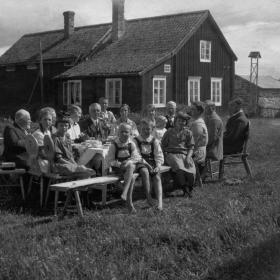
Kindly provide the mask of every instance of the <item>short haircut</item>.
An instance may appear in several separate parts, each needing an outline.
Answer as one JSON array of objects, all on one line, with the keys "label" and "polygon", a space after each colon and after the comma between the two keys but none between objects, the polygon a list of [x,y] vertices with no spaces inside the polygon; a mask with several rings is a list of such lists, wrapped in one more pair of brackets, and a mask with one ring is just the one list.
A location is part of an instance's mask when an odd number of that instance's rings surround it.
[{"label": "short haircut", "polygon": [[146,119],[141,119],[140,123],[140,127],[144,126],[148,126],[152,128],[153,130],[154,126],[154,122],[150,120]]},{"label": "short haircut", "polygon": [[196,106],[197,111],[201,113],[199,114],[203,114],[205,106],[203,102],[197,101],[195,102],[192,103],[192,104],[195,108]]},{"label": "short haircut", "polygon": [[215,102],[214,102],[211,100],[207,100],[203,103],[205,103],[205,107],[208,107],[215,110],[216,108]]},{"label": "short haircut", "polygon": [[233,99],[228,103],[233,103],[239,106],[242,106],[243,102],[243,100],[239,97]]},{"label": "short haircut", "polygon": [[51,109],[50,111],[47,107],[45,108],[40,109],[39,114],[39,121],[43,119],[42,118],[48,115],[50,115],[52,118],[53,120],[53,115],[51,111]]},{"label": "short haircut", "polygon": [[73,115],[71,114],[75,113],[80,112],[81,114],[82,110],[78,105],[71,104],[73,105],[69,105],[68,110],[69,114]]},{"label": "short haircut", "polygon": [[176,104],[174,101],[170,101],[166,103],[167,108],[168,107],[171,107],[176,108],[177,105]]},{"label": "short haircut", "polygon": [[127,123],[120,123],[119,127],[119,131],[122,131],[120,130],[126,127],[128,127],[130,130],[131,132],[132,128],[131,125]]},{"label": "short haircut", "polygon": [[175,124],[177,120],[180,119],[184,120],[186,123],[192,118],[187,114],[181,111],[179,111],[176,116],[174,122]]},{"label": "short haircut", "polygon": [[128,110],[130,113],[130,106],[127,104],[122,104],[120,108],[120,112],[123,108],[129,109]]},{"label": "short haircut", "polygon": [[100,97],[98,101],[100,103],[106,101],[104,100],[108,101],[108,98],[104,97]]},{"label": "short haircut", "polygon": [[15,122],[17,122],[21,120],[26,119],[24,118],[28,116],[29,118],[30,116],[29,112],[23,109],[18,110],[15,114]]},{"label": "short haircut", "polygon": [[165,116],[161,115],[159,115],[156,119],[156,121],[158,121],[162,122],[167,123],[167,118]]},{"label": "short haircut", "polygon": [[90,103],[89,110],[90,111],[95,107],[99,107],[101,110],[101,107],[99,103],[92,103],[91,105]]}]

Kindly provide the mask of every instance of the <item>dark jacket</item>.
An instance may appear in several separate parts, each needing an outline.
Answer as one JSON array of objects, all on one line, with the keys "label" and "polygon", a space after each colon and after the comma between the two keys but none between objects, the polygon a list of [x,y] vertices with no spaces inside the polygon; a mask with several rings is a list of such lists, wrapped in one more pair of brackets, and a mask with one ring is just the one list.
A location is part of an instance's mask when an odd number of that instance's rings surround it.
[{"label": "dark jacket", "polygon": [[167,122],[166,125],[166,129],[173,128],[174,127],[175,115],[172,121],[172,118],[168,115],[166,115]]},{"label": "dark jacket", "polygon": [[13,124],[15,125],[8,125],[5,127],[3,137],[4,135],[4,148],[3,157],[5,161],[8,161],[15,162],[16,166],[22,168],[28,169],[27,161],[28,157],[24,142],[20,140],[25,140],[26,136],[25,132],[15,123]]},{"label": "dark jacket", "polygon": [[224,147],[224,154],[233,154],[242,152],[243,147],[246,137],[248,137],[249,129],[249,121],[245,115],[243,111],[242,111],[229,118],[226,125],[226,130],[224,133],[223,143]]},{"label": "dark jacket", "polygon": [[106,129],[106,125],[102,119],[98,119],[98,124],[96,125],[94,125],[92,119],[90,118],[88,118],[80,122],[80,126],[81,132],[85,134],[89,137],[93,137],[97,139],[106,139],[108,134],[108,132]]},{"label": "dark jacket", "polygon": [[215,160],[219,160],[223,159],[223,123],[221,119],[215,111],[211,115],[206,117],[205,120],[206,125],[208,130],[208,135],[207,154],[207,158],[209,158]]}]

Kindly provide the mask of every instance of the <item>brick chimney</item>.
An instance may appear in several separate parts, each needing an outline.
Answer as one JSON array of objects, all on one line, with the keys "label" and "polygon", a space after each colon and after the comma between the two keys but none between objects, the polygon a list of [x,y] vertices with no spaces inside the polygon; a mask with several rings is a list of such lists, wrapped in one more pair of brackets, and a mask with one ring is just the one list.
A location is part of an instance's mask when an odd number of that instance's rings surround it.
[{"label": "brick chimney", "polygon": [[75,13],[72,11],[66,11],[63,13],[64,19],[64,38],[66,39],[70,37],[74,32],[74,17]]},{"label": "brick chimney", "polygon": [[125,0],[112,0],[112,40],[113,42],[116,41],[122,37],[125,32],[125,27],[124,8]]}]

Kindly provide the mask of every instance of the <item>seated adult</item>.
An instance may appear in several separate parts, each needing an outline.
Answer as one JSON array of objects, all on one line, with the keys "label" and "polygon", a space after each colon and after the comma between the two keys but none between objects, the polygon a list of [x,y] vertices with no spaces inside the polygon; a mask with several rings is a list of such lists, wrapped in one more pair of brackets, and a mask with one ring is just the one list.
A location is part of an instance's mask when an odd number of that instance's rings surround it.
[{"label": "seated adult", "polygon": [[217,160],[219,161],[223,159],[223,123],[221,119],[216,112],[216,107],[214,102],[210,100],[206,100],[205,103],[206,104],[205,111],[205,121],[208,131],[208,137],[207,152],[206,157],[209,158],[213,160]]},{"label": "seated adult", "polygon": [[[128,118],[129,112],[130,112],[130,108],[129,105],[125,104],[123,104],[120,108],[120,118],[117,120],[116,125],[118,128],[121,123],[129,124],[131,127],[131,131],[132,137],[135,137],[139,135],[139,133],[136,125],[135,122]],[[116,132],[117,134],[117,131]]]},{"label": "seated adult", "polygon": [[36,170],[37,167],[39,171],[46,173],[47,171],[48,173],[49,167],[49,163],[44,152],[44,147],[43,149],[44,143],[44,139],[45,135],[47,135],[51,136],[52,119],[52,115],[51,111],[47,108],[42,108],[39,112],[39,128],[33,132],[33,136],[37,141],[39,146],[38,165],[40,166],[32,166],[32,168]]},{"label": "seated adult", "polygon": [[116,119],[112,111],[107,110],[108,106],[108,99],[104,97],[100,97],[102,98],[99,98],[99,103],[101,107],[101,112],[100,116],[104,121],[110,125],[111,125],[116,122]]},{"label": "seated adult", "polygon": [[80,127],[82,132],[89,137],[92,137],[98,140],[106,139],[108,134],[105,123],[104,122],[101,118],[101,108],[100,104],[96,103],[92,103],[89,107],[89,117],[80,123]]},{"label": "seated adult", "polygon": [[153,126],[153,130],[156,126],[156,107],[152,104],[148,104],[145,109],[144,109],[142,114],[145,119],[151,122],[152,122]]},{"label": "seated adult", "polygon": [[72,141],[78,141],[79,137],[80,139],[81,132],[80,128],[79,123],[78,123],[81,117],[82,113],[82,111],[80,107],[76,105],[70,105],[68,109],[68,112],[70,116],[70,128],[68,129],[68,133]]},{"label": "seated adult", "polygon": [[192,158],[194,146],[194,141],[193,136],[191,131],[186,128],[186,126],[190,117],[182,112],[179,112],[175,119],[175,127],[167,130],[162,139],[162,148],[165,154],[165,160],[175,174],[175,180],[177,187],[182,188],[185,194],[191,197],[191,193],[194,185],[196,170],[195,165]]},{"label": "seated adult", "polygon": [[227,122],[226,127],[223,138],[223,149],[224,155],[240,153],[242,151],[245,139],[247,135],[249,122],[242,109],[242,101],[239,97],[229,102],[228,106],[230,117]]},{"label": "seated adult", "polygon": [[166,117],[167,121],[166,125],[166,129],[173,127],[174,127],[175,122],[176,110],[176,103],[172,101],[169,101],[166,105],[167,109],[167,113]]},{"label": "seated adult", "polygon": [[28,132],[30,130],[31,120],[29,112],[23,109],[21,109],[15,113],[15,120],[13,125],[7,125],[4,130],[3,137],[4,135],[4,149],[3,156],[5,161],[15,162],[16,167],[20,168],[29,169],[28,162],[28,157],[27,152],[25,146],[25,139]]}]

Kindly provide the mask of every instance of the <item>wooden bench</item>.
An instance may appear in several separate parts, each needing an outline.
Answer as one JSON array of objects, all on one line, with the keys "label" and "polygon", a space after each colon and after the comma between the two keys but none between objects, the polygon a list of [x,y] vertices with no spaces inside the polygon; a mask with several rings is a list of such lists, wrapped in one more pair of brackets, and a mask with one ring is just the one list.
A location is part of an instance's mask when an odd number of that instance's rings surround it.
[{"label": "wooden bench", "polygon": [[[63,214],[65,212],[70,203],[72,194],[74,194],[76,203],[77,210],[80,217],[83,217],[83,212],[80,198],[79,191],[86,191],[90,189],[97,189],[102,191],[102,204],[104,207],[107,203],[107,188],[109,184],[114,184],[121,181],[121,179],[118,175],[110,175],[91,178],[65,182],[56,184],[50,185],[50,190],[55,191],[54,210],[54,215],[57,215],[57,208],[59,192],[66,192],[66,198],[63,210]],[[162,166],[160,170],[160,174],[167,172],[171,169],[167,166]],[[140,175],[136,172],[134,176],[135,179]]]}]

